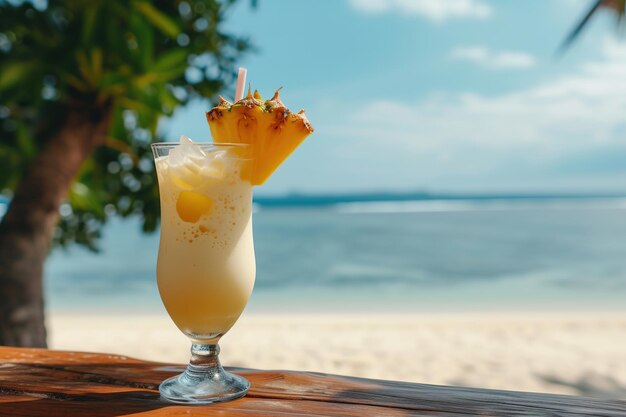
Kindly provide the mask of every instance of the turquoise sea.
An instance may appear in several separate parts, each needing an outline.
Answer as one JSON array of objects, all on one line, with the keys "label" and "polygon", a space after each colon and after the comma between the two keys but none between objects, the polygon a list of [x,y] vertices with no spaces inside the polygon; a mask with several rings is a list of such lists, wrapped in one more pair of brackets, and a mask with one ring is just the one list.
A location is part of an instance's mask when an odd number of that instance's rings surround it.
[{"label": "turquoise sea", "polygon": [[[482,198],[446,197],[422,199],[400,198],[386,200],[343,198],[310,199],[296,197],[289,199],[257,199],[254,227],[258,273],[249,310],[276,312],[345,312],[552,311],[605,311],[626,310],[626,199],[617,197],[603,198]],[[101,254],[94,254],[77,247],[53,252],[46,265],[47,308],[58,310],[128,310],[157,311],[162,309],[155,281],[155,266],[159,234],[140,234],[138,221],[115,219],[105,228]]]}]

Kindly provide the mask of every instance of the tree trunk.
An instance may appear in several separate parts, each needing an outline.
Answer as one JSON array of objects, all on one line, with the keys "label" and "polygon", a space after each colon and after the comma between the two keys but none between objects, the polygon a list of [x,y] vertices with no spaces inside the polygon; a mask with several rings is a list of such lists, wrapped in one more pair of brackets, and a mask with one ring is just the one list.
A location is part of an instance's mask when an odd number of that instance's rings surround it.
[{"label": "tree trunk", "polygon": [[70,110],[61,130],[51,137],[34,160],[15,191],[14,196],[0,225],[0,345],[31,347],[46,347],[46,332],[44,322],[43,287],[43,266],[50,247],[51,237],[58,220],[60,206],[67,194],[68,189],[84,162],[104,139],[109,117],[100,111]]}]

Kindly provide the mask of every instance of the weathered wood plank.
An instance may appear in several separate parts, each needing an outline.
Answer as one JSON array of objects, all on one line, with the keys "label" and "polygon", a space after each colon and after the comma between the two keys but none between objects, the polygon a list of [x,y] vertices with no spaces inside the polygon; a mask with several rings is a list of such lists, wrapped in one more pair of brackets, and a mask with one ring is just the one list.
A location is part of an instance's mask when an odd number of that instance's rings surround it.
[{"label": "weathered wood plank", "polygon": [[487,416],[590,416],[607,417],[626,416],[626,401],[610,401],[570,396],[436,386],[389,381],[370,380],[314,373],[279,371],[233,370],[251,380],[252,388],[245,398],[228,403],[205,406],[185,406],[171,405],[160,401],[157,388],[160,381],[183,370],[183,366],[147,362],[122,356],[0,347],[0,416],[49,416],[84,415],[100,417],[132,415],[137,416],[179,415],[246,416],[444,416],[474,415]]}]

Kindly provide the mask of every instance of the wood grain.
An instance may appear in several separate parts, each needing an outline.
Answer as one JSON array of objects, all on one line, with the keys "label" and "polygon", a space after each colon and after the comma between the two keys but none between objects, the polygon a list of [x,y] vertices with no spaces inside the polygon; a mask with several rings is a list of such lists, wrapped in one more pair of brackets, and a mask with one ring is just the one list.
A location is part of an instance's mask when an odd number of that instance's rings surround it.
[{"label": "wood grain", "polygon": [[626,416],[626,401],[611,401],[569,396],[438,386],[389,381],[370,380],[315,373],[283,371],[261,371],[245,369],[229,369],[251,380],[252,388],[245,398],[227,403],[204,406],[187,406],[171,405],[160,400],[157,387],[162,380],[183,370],[183,366],[150,362],[114,355],[0,347],[0,416],[87,416],[102,417],[125,416],[331,416],[505,416]]}]

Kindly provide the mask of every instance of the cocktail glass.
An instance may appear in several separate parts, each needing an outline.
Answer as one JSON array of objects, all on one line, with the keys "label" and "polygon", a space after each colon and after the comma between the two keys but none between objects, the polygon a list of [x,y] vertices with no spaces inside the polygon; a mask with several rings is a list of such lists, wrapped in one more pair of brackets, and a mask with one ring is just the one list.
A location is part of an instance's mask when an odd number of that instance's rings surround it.
[{"label": "cocktail glass", "polygon": [[152,145],[158,179],[161,205],[161,224],[157,271],[158,288],[165,307],[175,324],[192,342],[190,363],[184,372],[161,383],[159,388],[162,398],[170,402],[202,404],[226,401],[244,396],[250,385],[245,378],[225,371],[218,360],[219,340],[234,324],[242,312],[252,292],[256,273],[252,228],[252,186],[249,179],[250,161],[247,157],[249,145],[239,144],[203,144],[181,141],[181,143],[156,143]]}]

